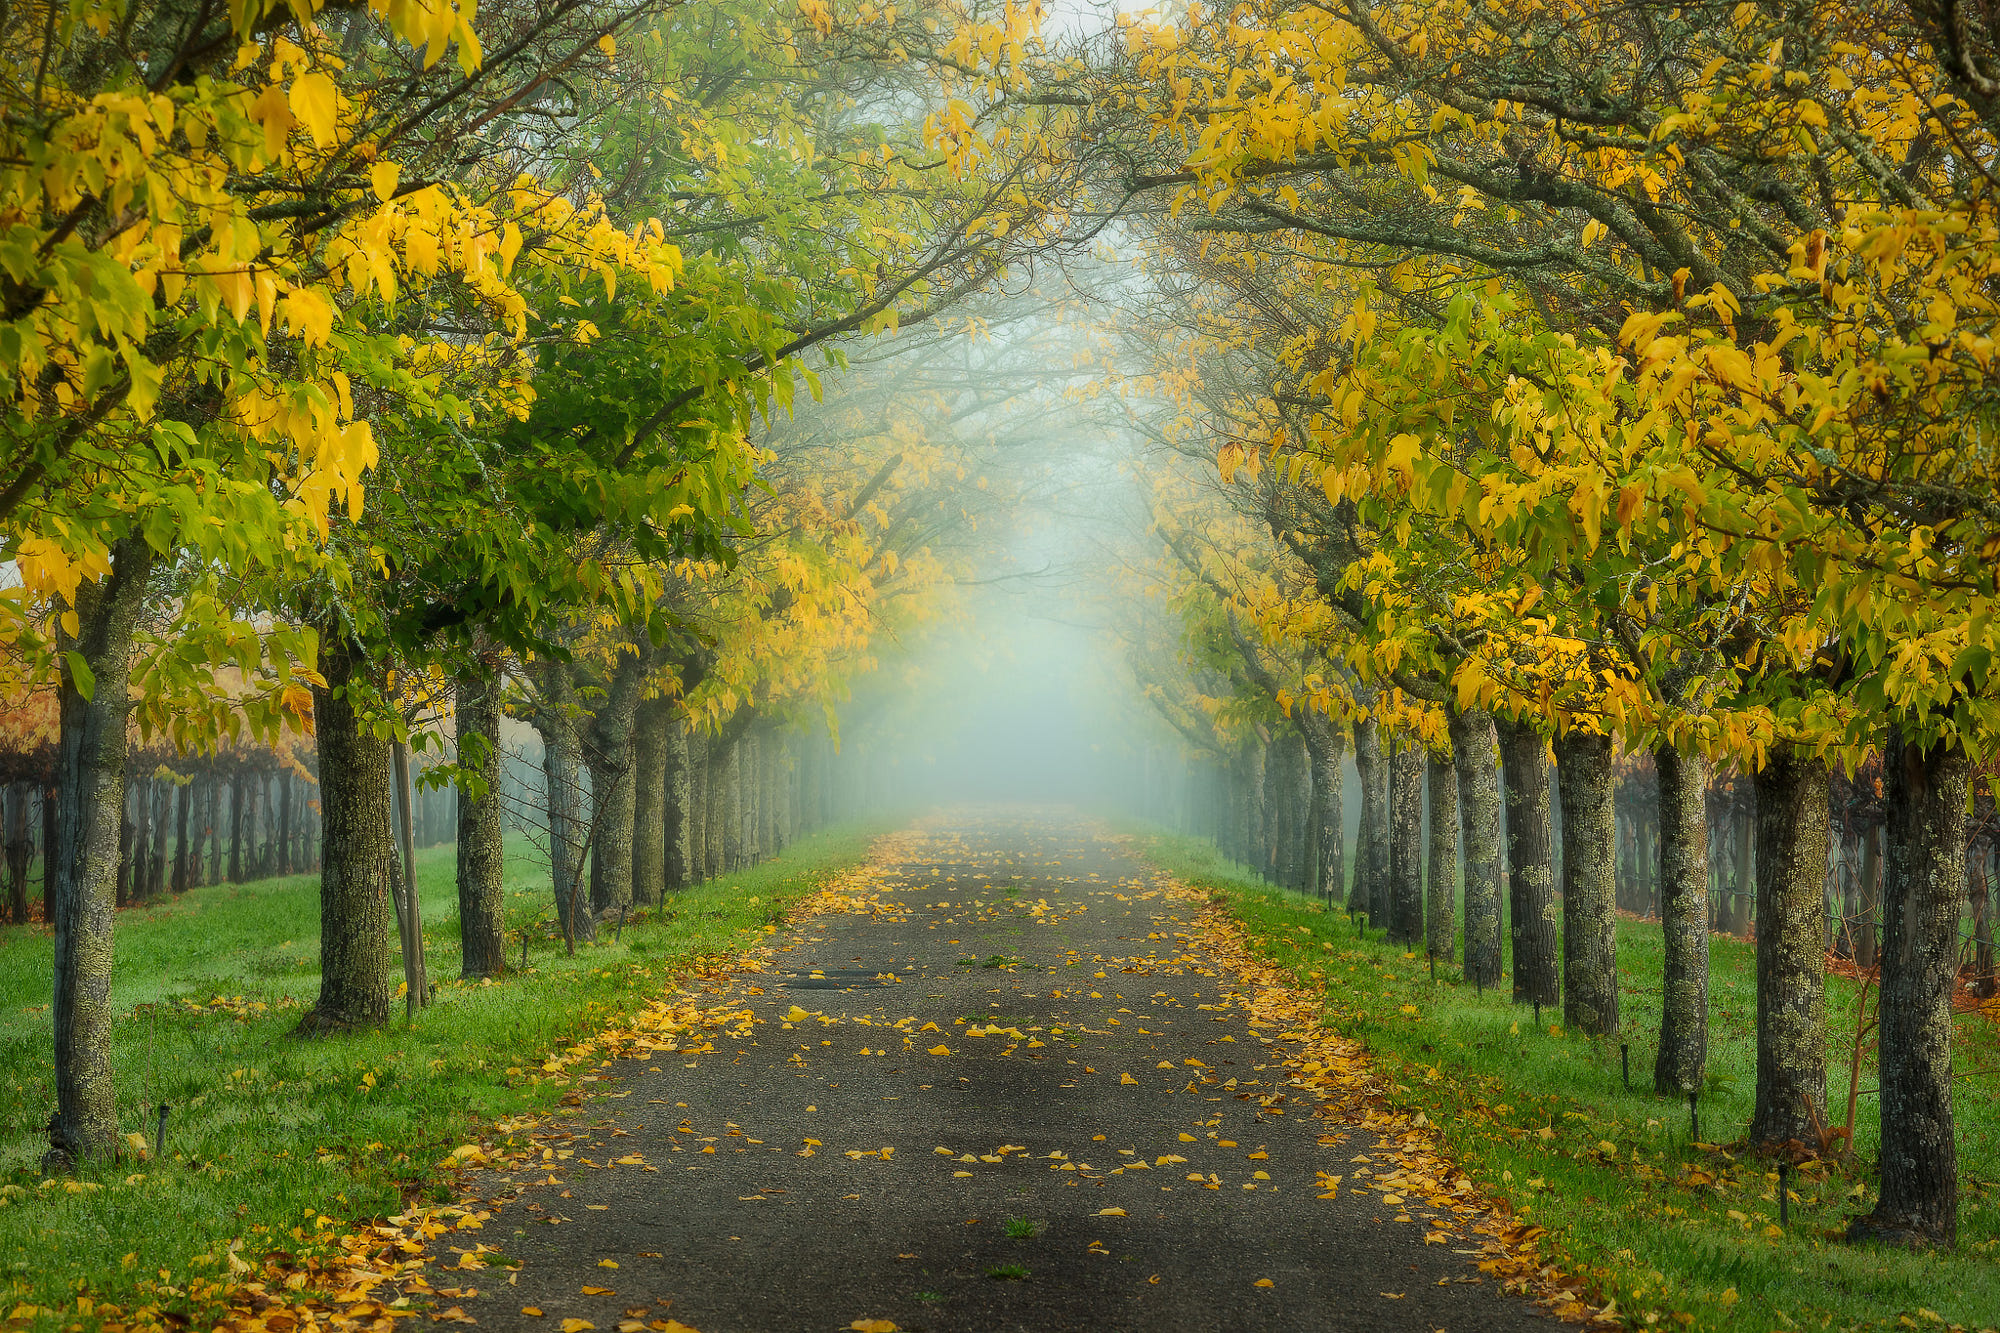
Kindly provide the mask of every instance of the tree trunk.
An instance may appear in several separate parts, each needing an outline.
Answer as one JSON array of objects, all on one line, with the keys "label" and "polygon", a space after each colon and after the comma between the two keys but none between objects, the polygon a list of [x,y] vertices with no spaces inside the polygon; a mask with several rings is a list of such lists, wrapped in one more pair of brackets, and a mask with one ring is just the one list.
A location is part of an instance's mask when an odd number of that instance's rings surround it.
[{"label": "tree trunk", "polygon": [[298,1026],[302,1034],[319,1034],[380,1025],[389,1019],[393,992],[388,934],[391,859],[395,852],[391,829],[389,742],[378,736],[371,720],[357,713],[353,693],[366,686],[379,685],[357,647],[330,634],[322,640],[321,666],[327,685],[314,687],[315,723],[320,770],[324,860],[320,877],[322,982],[318,1000]]},{"label": "tree trunk", "polygon": [[1311,819],[1311,836],[1316,839],[1316,881],[1309,890],[1322,901],[1331,904],[1340,900],[1345,882],[1343,787],[1344,771],[1343,736],[1338,726],[1324,714],[1304,713],[1301,721],[1311,772],[1313,809]]},{"label": "tree trunk", "polygon": [[1854,927],[1854,958],[1858,967],[1864,970],[1875,968],[1878,960],[1878,932],[1881,913],[1882,842],[1883,832],[1880,828],[1870,827],[1863,830],[1863,849],[1859,891],[1860,904],[1858,917]]},{"label": "tree trunk", "polygon": [[1230,836],[1224,850],[1230,858],[1246,866],[1251,865],[1254,839],[1254,817],[1248,779],[1249,767],[1248,744],[1239,746],[1230,759],[1227,772]]},{"label": "tree trunk", "polygon": [[1958,1220],[1957,1173],[1952,1084],[1952,991],[1957,970],[1959,917],[1965,893],[1966,803],[1972,767],[1962,747],[1941,743],[1924,750],[1893,732],[1885,749],[1885,859],[1879,1041],[1881,1188],[1875,1210],[1854,1225],[1853,1231],[1899,1242],[1955,1246]]},{"label": "tree trunk", "polygon": [[178,784],[175,793],[175,849],[173,861],[171,888],[176,895],[186,892],[191,885],[190,858],[190,826],[196,786],[195,779],[190,777],[188,781]]},{"label": "tree trunk", "polygon": [[1464,947],[1466,976],[1482,986],[1498,986],[1503,972],[1501,799],[1496,752],[1497,741],[1491,716],[1482,711],[1453,712],[1450,725],[1462,823],[1465,864]]},{"label": "tree trunk", "polygon": [[717,879],[728,871],[724,857],[726,838],[724,829],[728,804],[726,788],[727,768],[727,752],[719,737],[709,736],[706,746],[706,779],[704,801],[705,868],[707,880]]},{"label": "tree trunk", "polygon": [[685,834],[687,849],[687,884],[703,883],[707,876],[707,799],[708,777],[707,741],[705,733],[696,730],[690,722],[683,722],[680,729],[686,740],[685,763],[686,801]]},{"label": "tree trunk", "polygon": [[1970,872],[1969,888],[1973,921],[1974,955],[1972,989],[1974,994],[1982,999],[1992,998],[1996,992],[1995,953],[1991,917],[1989,868],[1991,864],[1991,847],[1983,846],[1976,857],[1977,867]]},{"label": "tree trunk", "polygon": [[611,680],[605,700],[592,719],[584,749],[592,784],[591,849],[591,908],[600,914],[632,902],[635,801],[633,727],[645,667],[636,656],[623,657]]},{"label": "tree trunk", "polygon": [[667,884],[667,820],[666,799],[667,733],[672,727],[671,700],[661,697],[643,702],[636,713],[633,739],[634,836],[633,841],[632,900],[639,905],[662,902]]},{"label": "tree trunk", "polygon": [[567,664],[551,660],[540,663],[542,703],[533,720],[543,740],[544,778],[553,890],[558,923],[569,948],[595,939],[595,923],[582,887],[586,832],[582,825],[578,774],[580,745],[576,722],[574,682]]},{"label": "tree trunk", "polygon": [[5,850],[11,917],[13,924],[24,925],[28,922],[27,874],[32,846],[30,841],[27,814],[29,788],[26,783],[16,782],[5,788],[6,814]]},{"label": "tree trunk", "polygon": [[1619,1002],[1616,952],[1614,791],[1611,770],[1611,743],[1609,737],[1573,731],[1557,741],[1557,771],[1562,812],[1563,872],[1563,986],[1565,1023],[1591,1036],[1611,1035],[1619,1026]]},{"label": "tree trunk", "polygon": [[742,804],[742,835],[741,864],[746,867],[757,864],[762,858],[763,790],[761,779],[763,771],[762,754],[766,740],[761,732],[751,731],[741,737],[737,745],[738,788]]},{"label": "tree trunk", "polygon": [[1708,1025],[1709,945],[1707,898],[1708,881],[1705,797],[1708,770],[1704,761],[1663,745],[1653,752],[1658,783],[1660,912],[1664,949],[1662,1019],[1654,1078],[1657,1092],[1681,1097],[1704,1086]]},{"label": "tree trunk", "polygon": [[171,825],[170,818],[176,790],[175,783],[157,779],[151,784],[152,824],[152,848],[148,863],[145,896],[148,901],[160,899],[167,892],[167,869]]},{"label": "tree trunk", "polygon": [[1758,860],[1756,842],[1758,830],[1752,803],[1755,797],[1739,797],[1734,810],[1736,853],[1734,858],[1735,890],[1728,896],[1724,930],[1733,935],[1745,938],[1750,932],[1753,907],[1757,900],[1756,864]]},{"label": "tree trunk", "polygon": [[1826,1040],[1824,1004],[1825,870],[1829,812],[1826,764],[1789,744],[1773,746],[1756,778],[1756,943],[1758,1022],[1757,1087],[1749,1137],[1753,1145],[1778,1145],[1793,1140],[1817,1145],[1815,1126],[1824,1124]]},{"label": "tree trunk", "polygon": [[294,782],[290,772],[281,768],[277,776],[278,788],[278,807],[275,874],[282,876],[293,873],[292,841],[294,816],[293,788]]},{"label": "tree trunk", "polygon": [[1459,845],[1461,836],[1458,788],[1452,760],[1432,754],[1428,763],[1428,811],[1429,815],[1426,925],[1425,930],[1427,952],[1435,959],[1448,963],[1456,960],[1456,902],[1459,889]]},{"label": "tree trunk", "polygon": [[[125,802],[126,733],[132,637],[152,570],[154,554],[141,538],[126,538],[113,545],[111,572],[102,581],[80,583],[71,599],[79,633],[73,638],[58,626],[57,647],[63,652],[58,679],[59,735],[56,786],[57,828],[52,857],[55,898],[52,1020],[57,1111],[48,1126],[52,1152],[70,1160],[110,1155],[117,1142],[117,1120],[109,1048],[114,1017],[110,1000],[119,827]],[[70,662],[80,659],[95,681],[82,690]]]},{"label": "tree trunk", "polygon": [[[1379,724],[1372,718],[1361,725],[1367,732],[1365,743],[1357,731],[1356,759],[1362,792],[1361,814],[1363,825],[1363,866],[1367,876],[1362,901],[1369,925],[1387,930],[1391,923],[1390,865],[1392,850],[1390,823],[1390,760],[1384,750]],[[1364,754],[1370,759],[1366,767],[1360,767]]]},{"label": "tree trunk", "polygon": [[230,831],[227,874],[229,883],[243,883],[242,845],[245,833],[244,820],[245,791],[247,774],[240,764],[232,776],[230,810]]},{"label": "tree trunk", "polygon": [[742,786],[743,766],[743,744],[740,736],[727,744],[722,755],[720,804],[723,812],[721,865],[724,873],[733,875],[744,867],[744,808]]},{"label": "tree trunk", "polygon": [[1267,795],[1268,745],[1254,737],[1245,750],[1246,843],[1244,861],[1253,871],[1267,880],[1271,879],[1269,809]]},{"label": "tree trunk", "polygon": [[1500,726],[1505,787],[1514,1001],[1553,1007],[1560,1001],[1560,981],[1557,963],[1557,910],[1553,897],[1550,794],[1545,740],[1531,728],[1516,722]]},{"label": "tree trunk", "polygon": [[414,861],[416,801],[408,743],[399,739],[391,745],[394,824],[392,828],[394,861],[399,869],[407,930],[404,964],[408,1001],[407,1012],[413,1019],[416,1008],[427,1007],[430,998],[420,896]]},{"label": "tree trunk", "polygon": [[1391,942],[1414,949],[1423,941],[1424,917],[1422,862],[1423,781],[1426,765],[1423,750],[1407,736],[1397,744],[1390,761],[1390,872],[1389,937]]},{"label": "tree trunk", "polygon": [[461,976],[471,979],[502,975],[506,967],[505,910],[503,884],[504,838],[500,736],[502,687],[496,653],[482,654],[477,670],[458,677],[455,738],[458,765],[471,780],[460,778],[457,806],[456,875],[461,943]]},{"label": "tree trunk", "polygon": [[41,803],[42,825],[42,899],[43,921],[52,927],[56,919],[56,900],[59,796],[60,787],[53,783],[43,788]]}]

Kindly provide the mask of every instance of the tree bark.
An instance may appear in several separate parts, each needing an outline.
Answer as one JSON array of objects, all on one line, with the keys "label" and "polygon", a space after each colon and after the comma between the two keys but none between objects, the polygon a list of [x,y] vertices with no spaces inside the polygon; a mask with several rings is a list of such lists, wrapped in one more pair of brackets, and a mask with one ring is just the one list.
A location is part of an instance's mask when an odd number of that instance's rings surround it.
[{"label": "tree bark", "polygon": [[1390,870],[1389,939],[1394,943],[1413,948],[1422,943],[1424,930],[1422,860],[1423,782],[1426,764],[1423,750],[1409,738],[1403,738],[1397,745],[1390,760]]},{"label": "tree bark", "polygon": [[1344,771],[1343,735],[1335,722],[1324,714],[1302,713],[1301,722],[1311,773],[1313,809],[1311,819],[1311,834],[1316,840],[1316,876],[1310,891],[1322,901],[1331,904],[1340,900],[1345,882],[1343,787]]},{"label": "tree bark", "polygon": [[391,746],[356,709],[355,691],[376,683],[358,647],[330,633],[323,638],[321,665],[327,684],[314,687],[316,733],[319,757],[323,830],[323,861],[320,879],[322,984],[318,1000],[298,1026],[302,1034],[326,1033],[384,1024],[389,1018],[392,999],[388,922],[391,905],[390,862],[395,853],[390,814]]},{"label": "tree bark", "polygon": [[660,697],[643,702],[636,713],[633,737],[633,762],[634,812],[632,898],[636,904],[653,904],[662,901],[667,885],[667,734],[673,725],[670,700]]},{"label": "tree bark", "polygon": [[696,884],[706,881],[708,873],[707,834],[709,766],[706,734],[695,729],[690,722],[683,722],[687,745],[686,754],[687,794],[686,836],[688,851],[688,884]]},{"label": "tree bark", "polygon": [[1498,986],[1503,973],[1501,793],[1496,755],[1497,740],[1491,716],[1481,710],[1453,712],[1450,724],[1462,824],[1465,864],[1464,947],[1466,976],[1483,987]]},{"label": "tree bark", "polygon": [[1268,745],[1254,736],[1244,752],[1247,839],[1244,859],[1254,872],[1268,881],[1272,876],[1269,806],[1267,795]]},{"label": "tree bark", "polygon": [[278,807],[275,874],[288,876],[293,870],[292,840],[294,819],[293,778],[289,771],[280,769],[277,775],[278,791]]},{"label": "tree bark", "polygon": [[41,803],[42,825],[42,880],[43,920],[52,927],[56,919],[56,899],[59,795],[60,788],[55,782],[43,787]]},{"label": "tree bark", "polygon": [[1545,742],[1531,727],[1509,722],[1499,727],[1503,758],[1509,862],[1509,908],[1513,962],[1513,998],[1517,1003],[1553,1006],[1560,1001],[1560,981],[1557,963],[1557,910],[1553,896],[1550,795]]},{"label": "tree bark", "polygon": [[461,943],[461,976],[471,979],[502,975],[506,969],[505,911],[503,885],[504,845],[500,736],[502,691],[496,654],[482,654],[477,670],[459,676],[455,717],[455,740],[458,765],[473,781],[460,778],[457,808],[456,873]]},{"label": "tree bark", "polygon": [[1429,815],[1427,887],[1425,930],[1427,952],[1435,959],[1449,963],[1456,959],[1457,896],[1459,891],[1459,846],[1461,834],[1458,787],[1452,760],[1433,753],[1428,760],[1428,811]]},{"label": "tree bark", "polygon": [[1756,780],[1756,943],[1758,1022],[1757,1087],[1749,1137],[1754,1145],[1772,1146],[1795,1140],[1817,1145],[1816,1125],[1824,1125],[1826,1037],[1824,1005],[1825,869],[1829,823],[1828,776],[1825,764],[1787,743],[1772,747]]},{"label": "tree bark", "polygon": [[741,863],[745,867],[757,864],[763,857],[762,831],[763,821],[762,753],[765,741],[762,732],[753,730],[743,735],[737,743],[737,785],[742,805],[742,830]]},{"label": "tree bark", "polygon": [[592,783],[591,850],[591,908],[599,914],[632,902],[635,800],[633,728],[641,687],[648,667],[638,655],[622,655],[607,688],[606,697],[592,718],[584,746]]},{"label": "tree bark", "polygon": [[170,817],[177,788],[175,784],[162,779],[155,779],[151,785],[152,823],[152,847],[147,869],[145,897],[149,902],[165,895],[168,883],[167,870],[171,827]]},{"label": "tree bark", "polygon": [[14,782],[5,788],[6,816],[5,850],[11,917],[14,925],[24,925],[28,922],[27,873],[32,847],[27,816],[29,788],[26,783]]},{"label": "tree bark", "polygon": [[1559,794],[1562,806],[1563,878],[1563,985],[1565,1023],[1593,1037],[1615,1033],[1619,1023],[1618,973],[1616,965],[1615,816],[1610,737],[1574,731],[1556,741]]},{"label": "tree bark", "polygon": [[175,848],[171,884],[172,892],[177,895],[185,892],[190,886],[190,824],[195,795],[195,781],[191,776],[188,781],[177,785],[175,796]]},{"label": "tree bark", "polygon": [[[143,539],[129,536],[113,545],[111,571],[102,581],[79,584],[71,601],[79,633],[73,638],[58,626],[57,646],[63,652],[58,683],[57,821],[53,856],[55,897],[52,1019],[57,1110],[48,1127],[52,1153],[69,1160],[110,1155],[117,1142],[117,1119],[109,1049],[113,1016],[110,1000],[119,828],[125,803],[126,733],[132,638],[155,558]],[[80,657],[95,681],[86,694],[71,666],[70,653]]]},{"label": "tree bark", "polygon": [[1355,759],[1360,796],[1359,824],[1356,861],[1347,899],[1348,913],[1369,917],[1374,911],[1378,892],[1375,886],[1378,864],[1386,878],[1387,848],[1387,808],[1379,727],[1372,717],[1357,724],[1355,730]]},{"label": "tree bark", "polygon": [[726,788],[727,768],[726,748],[717,736],[709,736],[706,745],[706,779],[704,801],[705,876],[710,881],[728,872],[724,857],[726,840],[724,828],[728,804]]},{"label": "tree bark", "polygon": [[1958,1220],[1957,1173],[1952,1086],[1952,990],[1957,972],[1959,916],[1965,893],[1966,802],[1972,767],[1962,747],[1941,743],[1924,749],[1892,732],[1884,758],[1886,822],[1879,1039],[1881,1190],[1875,1209],[1855,1224],[1853,1231],[1898,1242],[1955,1246]]},{"label": "tree bark", "polygon": [[1657,1092],[1680,1097],[1703,1087],[1708,1029],[1709,945],[1707,898],[1708,880],[1705,799],[1708,767],[1701,758],[1685,756],[1664,745],[1653,752],[1658,783],[1660,912],[1664,947],[1662,1017],[1654,1078]]},{"label": "tree bark", "polygon": [[582,885],[586,833],[582,825],[578,770],[581,763],[573,678],[568,664],[551,659],[539,663],[541,702],[533,721],[543,740],[544,781],[553,890],[558,924],[569,947],[595,939],[595,924]]},{"label": "tree bark", "polygon": [[734,874],[744,867],[743,853],[744,809],[742,792],[743,750],[742,740],[739,736],[726,745],[721,762],[721,783],[720,804],[723,812],[721,865],[724,873]]},{"label": "tree bark", "polygon": [[232,777],[230,811],[230,833],[228,857],[228,882],[233,883],[243,883],[242,843],[245,833],[244,820],[245,790],[247,775],[238,758],[238,766]]},{"label": "tree bark", "polygon": [[1863,849],[1859,891],[1859,916],[1853,932],[1855,963],[1864,970],[1875,967],[1878,960],[1879,923],[1881,914],[1882,830],[1870,826],[1862,831]]}]

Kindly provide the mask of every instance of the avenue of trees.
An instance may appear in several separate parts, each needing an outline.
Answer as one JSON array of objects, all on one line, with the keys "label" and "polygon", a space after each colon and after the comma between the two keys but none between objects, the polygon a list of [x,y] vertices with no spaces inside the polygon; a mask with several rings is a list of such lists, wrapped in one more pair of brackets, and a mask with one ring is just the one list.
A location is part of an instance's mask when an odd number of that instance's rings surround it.
[{"label": "avenue of trees", "polygon": [[[952,0],[581,0],[268,5],[86,0],[8,9],[0,250],[0,533],[19,579],[0,599],[0,680],[46,757],[9,779],[43,815],[56,938],[54,1150],[76,1158],[112,1148],[112,912],[122,884],[213,793],[237,748],[273,745],[296,782],[232,787],[229,811],[310,804],[308,856],[321,874],[323,990],[303,1029],[324,1036],[389,1020],[417,791],[453,783],[466,969],[497,972],[503,717],[537,734],[556,924],[575,943],[609,913],[753,858],[828,811],[831,711],[979,571],[965,533],[1010,502],[979,466],[999,391],[951,348],[1030,337],[989,316],[1118,250],[1125,262],[1074,305],[1102,336],[1095,417],[1136,431],[1156,546],[1125,626],[1140,687],[1203,765],[1225,843],[1495,983],[1591,1035],[1620,1029],[1613,921],[1620,894],[1661,919],[1668,984],[1653,1081],[1676,1097],[1703,1086],[1711,916],[1758,937],[1757,1147],[1826,1141],[1824,961],[1830,945],[1880,968],[1881,1194],[1856,1234],[1950,1245],[1957,1215],[1950,1009],[1963,917],[1986,882],[1976,779],[1999,751],[1994,281],[2000,274],[2000,52],[1983,10],[1908,0],[1763,5],[1545,0],[1194,4],[1077,40],[1044,35],[1033,5]],[[1359,845],[1340,837],[1343,798],[1360,806]]]}]

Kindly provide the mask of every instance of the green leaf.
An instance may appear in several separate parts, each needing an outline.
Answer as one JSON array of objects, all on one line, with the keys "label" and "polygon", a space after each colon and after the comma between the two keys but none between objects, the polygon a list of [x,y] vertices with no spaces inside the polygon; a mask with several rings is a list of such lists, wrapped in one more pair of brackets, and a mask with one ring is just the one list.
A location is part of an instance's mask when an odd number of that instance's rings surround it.
[{"label": "green leaf", "polygon": [[94,698],[95,680],[94,674],[82,654],[73,650],[65,653],[72,684],[78,693],[88,702]]}]

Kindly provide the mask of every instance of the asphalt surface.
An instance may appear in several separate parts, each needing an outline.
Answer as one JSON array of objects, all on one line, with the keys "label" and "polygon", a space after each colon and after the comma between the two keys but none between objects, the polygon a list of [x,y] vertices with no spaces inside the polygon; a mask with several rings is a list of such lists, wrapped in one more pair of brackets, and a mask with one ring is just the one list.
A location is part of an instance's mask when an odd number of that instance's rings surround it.
[{"label": "asphalt surface", "polygon": [[477,1236],[522,1267],[468,1272],[451,1298],[484,1328],[554,1330],[570,1319],[631,1333],[672,1320],[706,1333],[832,1333],[883,1321],[909,1333],[1075,1330],[1545,1330],[1553,1323],[1527,1301],[1502,1295],[1458,1243],[1424,1243],[1426,1210],[1348,1188],[1321,1199],[1316,1172],[1344,1175],[1382,1145],[1368,1132],[1313,1116],[1313,1103],[1286,1096],[1279,1028],[1253,1023],[1230,979],[1185,941],[1198,905],[1164,893],[1141,861],[1079,820],[988,811],[923,826],[876,878],[876,910],[818,916],[772,939],[766,967],[702,1002],[738,1004],[750,1018],[647,1060],[622,1061],[599,1071],[605,1091],[557,1122],[545,1169],[482,1178],[482,1192],[506,1201]]}]

